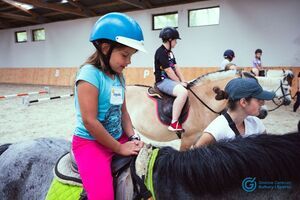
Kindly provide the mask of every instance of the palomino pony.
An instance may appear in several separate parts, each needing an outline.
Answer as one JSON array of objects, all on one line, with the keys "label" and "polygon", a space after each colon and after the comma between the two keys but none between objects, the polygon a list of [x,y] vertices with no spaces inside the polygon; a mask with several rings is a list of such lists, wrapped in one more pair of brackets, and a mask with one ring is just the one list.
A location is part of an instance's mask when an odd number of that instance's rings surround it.
[{"label": "palomino pony", "polygon": [[[156,199],[196,199],[276,199],[300,199],[300,133],[299,132],[281,135],[256,135],[252,137],[244,138],[237,138],[231,141],[221,141],[215,144],[182,152],[177,151],[169,147],[160,148],[153,165],[153,186]],[[53,178],[53,169],[56,162],[70,147],[70,143],[64,140],[51,138],[40,138],[10,145],[0,146],[0,200],[10,200],[45,199],[48,190]],[[147,169],[149,159],[141,160],[135,162],[135,169],[142,168]],[[145,144],[138,157],[146,150],[151,147]],[[259,185],[262,180],[267,188],[261,189]],[[242,184],[246,178],[252,178],[248,184]],[[149,167],[145,172],[149,178]],[[287,185],[278,184],[283,182],[287,182]],[[124,191],[127,193],[134,193],[131,191]],[[138,167],[139,164],[144,165]]]},{"label": "palomino pony", "polygon": [[[201,135],[203,130],[207,127],[210,122],[218,116],[221,111],[223,111],[226,106],[227,100],[219,101],[215,100],[215,94],[213,90],[214,87],[218,87],[223,90],[225,86],[232,78],[240,77],[240,73],[234,70],[230,70],[228,71],[220,71],[206,74],[197,78],[189,83],[190,88],[188,94],[190,107],[188,117],[183,126],[186,131],[182,134],[180,150],[188,149],[194,142],[197,136]],[[157,114],[155,102],[146,94],[149,87],[135,86],[127,86],[126,94],[127,108],[132,120],[133,125],[138,132],[150,139],[157,141],[170,141],[176,139],[178,139],[176,135],[168,130],[166,125],[162,124],[159,120]],[[281,87],[282,78],[277,76],[276,81],[268,82],[260,81],[263,87],[269,85],[276,88]],[[286,99],[288,95],[288,91],[284,90],[276,90],[276,96]]]}]

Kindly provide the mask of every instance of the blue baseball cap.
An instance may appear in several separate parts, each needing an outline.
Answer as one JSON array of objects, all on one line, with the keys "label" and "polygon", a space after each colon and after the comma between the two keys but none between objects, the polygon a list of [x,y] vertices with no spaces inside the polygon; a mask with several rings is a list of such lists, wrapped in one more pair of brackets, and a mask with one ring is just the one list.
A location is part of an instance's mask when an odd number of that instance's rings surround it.
[{"label": "blue baseball cap", "polygon": [[229,95],[229,99],[236,100],[243,98],[251,97],[262,100],[271,100],[275,97],[275,93],[264,90],[263,89],[255,78],[235,78],[228,82],[225,88],[225,92]]}]

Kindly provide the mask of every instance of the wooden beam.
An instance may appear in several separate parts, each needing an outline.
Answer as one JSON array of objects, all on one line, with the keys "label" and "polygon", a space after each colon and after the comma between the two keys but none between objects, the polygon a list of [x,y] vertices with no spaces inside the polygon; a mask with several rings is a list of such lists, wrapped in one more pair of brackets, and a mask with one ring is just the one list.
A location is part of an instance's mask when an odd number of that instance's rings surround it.
[{"label": "wooden beam", "polygon": [[12,6],[24,12],[26,12],[26,13],[31,15],[40,22],[43,23],[49,22],[49,20],[42,16],[30,10],[28,10],[24,8],[21,6],[17,5],[10,1],[3,0],[1,0],[7,4]]},{"label": "wooden beam", "polygon": [[18,20],[31,22],[36,23],[42,23],[39,20],[33,17],[29,17],[21,15],[14,14],[12,13],[8,13],[0,12],[0,17],[14,19]]},{"label": "wooden beam", "polygon": [[0,11],[3,11],[8,10],[13,8],[10,6],[2,6],[1,4],[0,9]]},{"label": "wooden beam", "polygon": [[118,0],[121,2],[135,7],[143,9],[146,9],[146,5],[142,3],[138,0]]},{"label": "wooden beam", "polygon": [[45,3],[38,0],[14,0],[21,3],[24,3],[32,5],[36,7],[39,7],[51,10],[60,11],[58,12],[68,13],[79,16],[88,17],[88,15],[78,9],[71,9],[64,6],[59,5],[52,3]]},{"label": "wooden beam", "polygon": [[0,20],[0,27],[5,28],[7,28],[11,26],[11,23],[7,23],[7,22],[1,19]]},{"label": "wooden beam", "polygon": [[45,17],[47,17],[56,16],[62,14],[62,15],[66,13],[58,12],[53,11],[55,12],[50,12],[42,15]]},{"label": "wooden beam", "polygon": [[73,6],[74,6],[78,8],[85,13],[90,17],[96,16],[96,13],[91,10],[88,8],[84,6],[79,2],[78,1],[68,0],[68,3],[72,5]]},{"label": "wooden beam", "polygon": [[160,7],[164,7],[176,5],[185,4],[196,2],[204,1],[208,1],[206,0],[186,0],[184,1],[178,0],[174,1],[173,1],[165,3],[159,3],[154,7],[156,8]]},{"label": "wooden beam", "polygon": [[144,0],[145,4],[147,7],[148,8],[153,8],[153,6],[149,0]]},{"label": "wooden beam", "polygon": [[95,10],[99,8],[104,8],[108,7],[117,6],[121,5],[122,3],[118,1],[114,1],[116,2],[104,3],[98,3],[98,4],[93,6],[89,6],[89,9],[91,9]]}]

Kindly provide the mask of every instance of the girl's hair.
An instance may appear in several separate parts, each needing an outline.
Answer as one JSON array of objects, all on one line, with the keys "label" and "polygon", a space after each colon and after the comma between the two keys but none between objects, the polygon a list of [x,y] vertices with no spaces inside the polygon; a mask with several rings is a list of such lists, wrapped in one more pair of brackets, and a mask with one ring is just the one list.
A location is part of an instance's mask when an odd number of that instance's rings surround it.
[{"label": "girl's hair", "polygon": [[[258,53],[262,54],[262,50],[260,49],[256,49],[255,51],[255,55]],[[261,57],[258,57],[254,56],[259,60],[261,60]]]},{"label": "girl's hair", "polygon": [[[238,103],[239,99],[236,100],[230,99],[228,93],[227,93],[223,90],[222,90],[218,87],[214,87],[213,90],[216,94],[215,99],[217,100],[221,100],[228,99],[227,106],[230,110],[235,110],[237,106],[237,101]],[[253,98],[251,97],[247,97],[244,99],[248,102]]]},{"label": "girl's hair", "polygon": [[262,50],[260,49],[256,49],[255,52],[255,54],[260,53],[262,53]]},{"label": "girl's hair", "polygon": [[[127,46],[113,41],[107,40],[102,40],[98,41],[98,46],[96,51],[90,56],[88,58],[80,67],[80,68],[87,64],[90,64],[94,66],[103,72],[106,73],[110,72],[110,69],[104,64],[104,67],[101,63],[101,60],[103,64],[104,63],[103,60],[102,56],[98,49],[100,49],[102,44],[105,43],[109,43],[107,44],[113,45],[113,49],[121,49],[127,47]],[[116,73],[117,76],[123,88],[124,87],[125,89],[125,80],[122,72],[121,74]]]}]

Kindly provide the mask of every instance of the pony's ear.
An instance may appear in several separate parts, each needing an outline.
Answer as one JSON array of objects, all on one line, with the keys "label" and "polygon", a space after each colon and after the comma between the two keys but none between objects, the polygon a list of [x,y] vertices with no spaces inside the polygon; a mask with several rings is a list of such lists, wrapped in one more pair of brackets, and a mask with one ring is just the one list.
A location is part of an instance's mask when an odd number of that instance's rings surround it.
[{"label": "pony's ear", "polygon": [[284,72],[284,80],[288,80],[287,81],[290,86],[292,86],[293,78],[294,80],[294,75],[292,71],[293,70],[288,70]]},{"label": "pony's ear", "polygon": [[244,68],[240,68],[240,67],[236,69],[237,74],[241,76],[242,76],[242,74],[244,70]]},{"label": "pony's ear", "polygon": [[250,72],[244,71],[242,73],[242,78],[252,78],[256,79],[256,77],[254,76],[255,75]]},{"label": "pony's ear", "polygon": [[214,87],[213,90],[216,94],[215,99],[217,100],[221,100],[229,98],[228,97],[227,93],[219,88],[220,87]]}]

